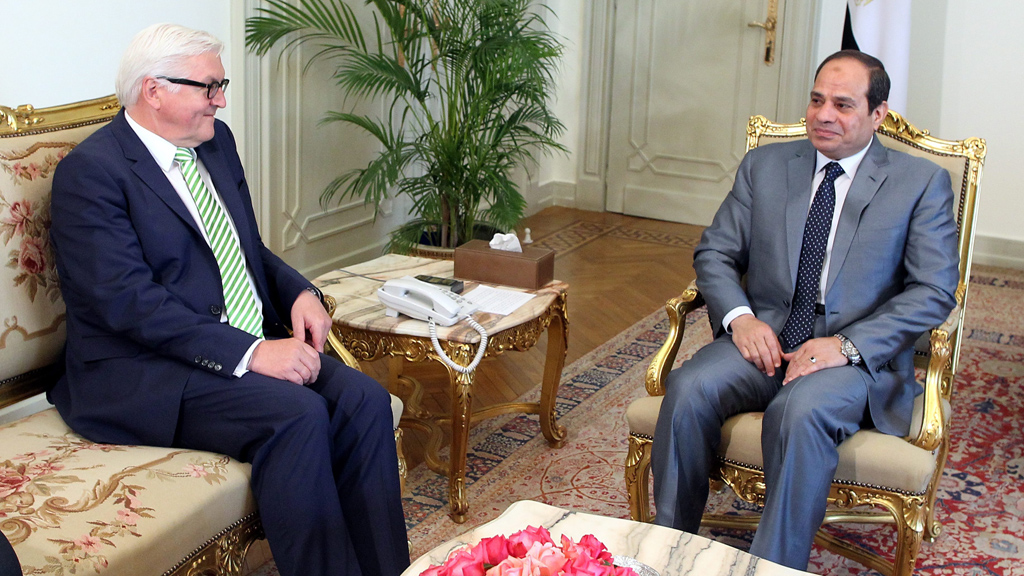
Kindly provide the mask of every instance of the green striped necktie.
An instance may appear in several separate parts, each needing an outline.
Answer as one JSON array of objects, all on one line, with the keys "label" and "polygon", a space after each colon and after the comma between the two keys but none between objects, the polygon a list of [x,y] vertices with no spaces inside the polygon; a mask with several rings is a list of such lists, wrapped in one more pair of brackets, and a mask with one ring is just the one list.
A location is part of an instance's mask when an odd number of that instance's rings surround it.
[{"label": "green striped necktie", "polygon": [[221,274],[226,312],[229,324],[262,339],[262,315],[257,305],[245,271],[239,241],[228,220],[225,211],[215,199],[204,183],[199,173],[193,150],[180,147],[176,151],[175,158],[199,212],[203,225],[206,229],[213,252]]}]

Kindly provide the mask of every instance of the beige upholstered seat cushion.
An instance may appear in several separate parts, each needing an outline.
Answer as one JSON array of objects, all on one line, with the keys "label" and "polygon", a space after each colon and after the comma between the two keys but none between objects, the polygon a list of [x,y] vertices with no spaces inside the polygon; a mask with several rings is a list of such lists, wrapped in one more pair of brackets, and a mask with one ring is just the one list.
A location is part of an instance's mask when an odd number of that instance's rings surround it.
[{"label": "beige upholstered seat cushion", "polygon": [[658,416],[662,402],[662,396],[646,396],[633,401],[627,408],[626,417],[630,432],[635,434],[639,434],[650,438],[654,438]]},{"label": "beige upholstered seat cushion", "polygon": [[0,523],[4,534],[12,543],[26,574],[87,574],[101,572],[103,576],[161,574],[236,521],[256,510],[249,486],[250,466],[215,453],[161,448],[93,444],[70,431],[53,408],[0,428],[4,456],[0,463]]},{"label": "beige upholstered seat cushion", "polygon": [[[840,461],[835,476],[836,480],[857,484],[892,488],[908,493],[923,493],[931,478],[936,462],[936,455],[913,445],[901,438],[884,434],[872,429],[859,431],[839,446]],[[762,413],[745,413],[730,418],[724,423],[722,440],[718,453],[721,458],[759,468],[763,466],[760,440]],[[662,397],[644,397],[635,401],[627,408],[626,417],[631,432],[653,438]],[[920,430],[923,408],[923,394],[916,398],[912,430]],[[946,415],[950,413],[949,404],[944,402]]]}]

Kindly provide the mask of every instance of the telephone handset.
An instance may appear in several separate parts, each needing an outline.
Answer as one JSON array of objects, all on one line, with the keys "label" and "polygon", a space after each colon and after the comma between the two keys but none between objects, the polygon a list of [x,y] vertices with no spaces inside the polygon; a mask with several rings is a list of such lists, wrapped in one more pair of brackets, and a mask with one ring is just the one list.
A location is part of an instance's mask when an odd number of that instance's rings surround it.
[{"label": "telephone handset", "polygon": [[[486,351],[488,336],[484,328],[472,318],[471,314],[478,309],[478,305],[448,290],[416,279],[410,276],[389,280],[377,291],[378,298],[385,307],[385,314],[390,317],[396,317],[401,313],[416,319],[429,322],[430,335],[436,354],[449,366],[458,372],[467,373],[475,369]],[[456,323],[462,318],[480,334],[481,339],[475,357],[469,366],[461,366],[450,359],[441,348],[437,335],[435,323],[450,327]]]},{"label": "telephone handset", "polygon": [[401,313],[418,320],[433,321],[443,326],[451,326],[461,318],[473,313],[477,309],[476,305],[449,290],[407,276],[402,278],[387,281],[378,291],[379,300],[386,306],[386,316],[395,317]]}]

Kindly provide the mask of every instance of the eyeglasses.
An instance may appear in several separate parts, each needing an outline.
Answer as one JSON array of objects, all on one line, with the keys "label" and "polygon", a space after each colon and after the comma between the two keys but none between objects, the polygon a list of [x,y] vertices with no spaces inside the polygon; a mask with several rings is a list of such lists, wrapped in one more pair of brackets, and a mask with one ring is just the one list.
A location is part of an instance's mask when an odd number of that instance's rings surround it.
[{"label": "eyeglasses", "polygon": [[224,79],[219,82],[203,83],[189,79],[168,77],[164,76],[157,76],[157,78],[163,79],[171,83],[199,87],[207,89],[207,98],[212,100],[220,91],[225,91],[229,83],[229,79]]}]

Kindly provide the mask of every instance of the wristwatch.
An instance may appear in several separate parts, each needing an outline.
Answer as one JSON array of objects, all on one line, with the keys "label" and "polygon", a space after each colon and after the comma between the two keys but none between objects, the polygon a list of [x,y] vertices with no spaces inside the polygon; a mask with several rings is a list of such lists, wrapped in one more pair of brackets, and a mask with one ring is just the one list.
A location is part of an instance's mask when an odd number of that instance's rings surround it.
[{"label": "wristwatch", "polygon": [[835,336],[841,343],[841,353],[847,358],[851,365],[857,365],[861,364],[862,360],[861,354],[852,341],[845,336],[837,332]]},{"label": "wristwatch", "polygon": [[307,286],[304,290],[309,292],[315,296],[319,300],[323,303],[323,295],[321,291],[317,288],[313,286]]}]

